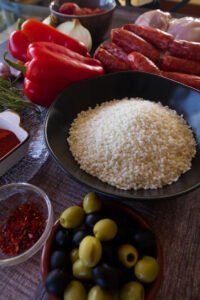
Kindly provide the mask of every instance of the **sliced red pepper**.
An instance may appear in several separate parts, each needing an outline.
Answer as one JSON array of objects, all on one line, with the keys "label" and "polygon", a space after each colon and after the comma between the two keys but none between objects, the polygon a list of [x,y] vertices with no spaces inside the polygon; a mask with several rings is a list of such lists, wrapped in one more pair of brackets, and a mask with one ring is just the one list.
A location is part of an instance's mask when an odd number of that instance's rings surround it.
[{"label": "sliced red pepper", "polygon": [[27,50],[30,43],[35,42],[42,41],[51,42],[65,47],[84,56],[90,56],[85,45],[81,42],[59,31],[51,26],[45,24],[37,20],[33,19],[29,19],[23,23],[20,30],[18,30],[12,33],[9,39],[8,48],[13,57],[24,62],[28,61],[27,60]]}]

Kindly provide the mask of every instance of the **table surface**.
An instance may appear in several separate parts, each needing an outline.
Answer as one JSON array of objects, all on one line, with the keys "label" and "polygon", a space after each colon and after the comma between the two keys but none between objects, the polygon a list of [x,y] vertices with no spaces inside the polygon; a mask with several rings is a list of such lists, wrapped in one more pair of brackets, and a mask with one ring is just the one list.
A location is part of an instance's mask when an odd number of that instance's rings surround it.
[{"label": "table surface", "polygon": [[[156,299],[159,300],[200,300],[200,295],[200,226],[200,188],[188,194],[171,200],[153,201],[148,202],[124,201],[129,205],[142,214],[149,222],[159,238],[163,248],[164,260],[164,271],[162,284]],[[48,299],[41,281],[40,270],[40,261],[41,251],[32,258],[26,262],[20,265],[12,267],[0,269],[0,300],[9,300]],[[36,175],[29,181],[44,190],[50,196],[54,210],[56,219],[61,211],[68,206],[80,201],[89,189],[79,184],[69,177],[64,172],[50,156]],[[119,26],[125,23],[125,20],[134,21],[137,16],[144,11],[140,9],[134,9],[131,11],[124,9],[117,9],[114,14],[113,27]]]}]

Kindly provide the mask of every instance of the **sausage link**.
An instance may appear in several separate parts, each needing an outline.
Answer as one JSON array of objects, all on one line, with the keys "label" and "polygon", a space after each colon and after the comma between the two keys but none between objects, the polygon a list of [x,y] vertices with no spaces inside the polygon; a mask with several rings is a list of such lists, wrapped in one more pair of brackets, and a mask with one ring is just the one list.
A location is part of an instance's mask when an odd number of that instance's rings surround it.
[{"label": "sausage link", "polygon": [[110,42],[106,42],[102,44],[101,47],[106,50],[110,53],[114,55],[116,57],[120,59],[129,65],[129,62],[127,53],[126,53],[119,47],[115,44]]},{"label": "sausage link", "polygon": [[148,58],[142,54],[138,52],[134,52],[133,50],[128,56],[131,65],[131,69],[136,71],[140,71],[157,74],[159,75],[160,73],[160,71],[156,65]]},{"label": "sausage link", "polygon": [[109,52],[105,49],[103,49],[100,45],[95,52],[94,57],[95,58],[99,60],[100,60],[103,66],[107,72],[113,72],[125,70],[131,69],[130,68],[129,64],[118,58]]},{"label": "sausage link", "polygon": [[160,54],[158,50],[153,47],[153,46],[143,39],[135,34],[129,31],[119,28],[111,30],[111,38],[112,42],[116,44],[120,47],[126,52],[129,53],[133,51],[137,51],[140,52],[149,58],[153,61],[158,61],[160,56]]},{"label": "sausage link", "polygon": [[176,57],[168,55],[163,55],[165,56],[161,57],[160,64],[160,68],[163,70],[168,71],[177,72],[195,75],[200,75],[200,62],[195,61],[187,59],[181,58]]},{"label": "sausage link", "polygon": [[134,33],[146,40],[148,42],[155,46],[157,48],[163,50],[167,50],[172,42],[174,38],[172,35],[165,32],[159,29],[151,27],[147,27],[141,26],[134,24],[127,24],[123,26],[124,29]]},{"label": "sausage link", "polygon": [[199,76],[187,74],[175,72],[168,72],[162,71],[161,74],[163,76],[174,80],[197,89],[200,90],[200,78]]},{"label": "sausage link", "polygon": [[170,45],[169,50],[170,54],[171,54],[178,57],[189,59],[197,61],[200,61],[200,43],[195,42],[183,41],[178,41],[174,40]]}]

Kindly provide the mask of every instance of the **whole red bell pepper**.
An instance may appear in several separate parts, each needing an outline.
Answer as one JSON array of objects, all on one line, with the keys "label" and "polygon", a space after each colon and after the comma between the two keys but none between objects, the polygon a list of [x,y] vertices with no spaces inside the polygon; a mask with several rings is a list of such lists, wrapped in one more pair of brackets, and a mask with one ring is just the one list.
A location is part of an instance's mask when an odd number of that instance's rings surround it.
[{"label": "whole red bell pepper", "polygon": [[55,98],[64,88],[73,83],[81,80],[98,76],[104,74],[104,70],[101,64],[98,60],[89,57],[85,57],[62,46],[47,42],[36,42],[28,45],[27,57],[28,61],[24,66],[18,65],[9,61],[8,59],[5,59],[9,64],[24,72],[25,79],[24,80],[24,94],[34,103],[47,107],[52,103]]},{"label": "whole red bell pepper", "polygon": [[9,51],[13,57],[24,62],[28,61],[27,60],[27,53],[28,45],[33,42],[41,41],[45,41],[50,42],[61,45],[80,54],[84,56],[89,56],[86,46],[81,42],[59,31],[53,27],[43,23],[35,19],[28,19],[22,24],[21,29],[13,32],[10,36],[8,46]]}]

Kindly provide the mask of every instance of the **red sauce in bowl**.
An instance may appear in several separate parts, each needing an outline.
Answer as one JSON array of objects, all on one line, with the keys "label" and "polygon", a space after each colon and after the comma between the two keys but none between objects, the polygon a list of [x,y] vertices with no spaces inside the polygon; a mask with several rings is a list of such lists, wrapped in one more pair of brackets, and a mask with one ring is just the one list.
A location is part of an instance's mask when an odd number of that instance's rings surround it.
[{"label": "red sauce in bowl", "polygon": [[19,144],[20,144],[20,141],[14,133],[8,130],[0,128],[0,159],[1,159],[11,150]]}]

